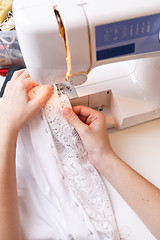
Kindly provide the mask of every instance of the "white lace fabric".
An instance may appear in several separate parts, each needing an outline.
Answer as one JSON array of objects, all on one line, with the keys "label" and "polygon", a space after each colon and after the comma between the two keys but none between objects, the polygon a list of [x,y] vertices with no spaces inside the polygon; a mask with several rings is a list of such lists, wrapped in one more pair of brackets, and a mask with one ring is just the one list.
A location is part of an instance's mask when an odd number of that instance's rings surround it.
[{"label": "white lace fabric", "polygon": [[70,103],[66,95],[59,96],[55,90],[54,93],[42,111],[26,126],[22,129],[18,139],[17,150],[17,176],[19,203],[19,208],[23,239],[38,240],[64,240],[68,239],[83,240],[96,240],[101,239],[116,240],[120,239],[110,201],[105,186],[101,177],[95,168],[90,164],[87,153],[79,136],[76,131],[66,120],[62,114],[62,109],[68,105],[70,108]]}]

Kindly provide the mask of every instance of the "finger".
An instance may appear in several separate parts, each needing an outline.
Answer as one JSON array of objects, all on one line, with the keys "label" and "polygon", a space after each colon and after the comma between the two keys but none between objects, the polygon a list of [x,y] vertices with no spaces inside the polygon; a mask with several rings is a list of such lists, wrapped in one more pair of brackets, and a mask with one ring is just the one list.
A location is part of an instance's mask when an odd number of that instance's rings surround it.
[{"label": "finger", "polygon": [[26,78],[25,78],[22,83],[23,84],[23,88],[27,90],[28,93],[33,87],[35,87],[39,85],[33,81],[30,77]]},{"label": "finger", "polygon": [[95,110],[88,107],[82,106],[76,106],[74,107],[73,108],[74,112],[83,119],[82,121],[86,120],[85,121],[86,125],[90,126],[92,123],[92,125],[96,123],[98,121],[102,122],[100,121],[104,120],[104,114],[101,113]]},{"label": "finger", "polygon": [[92,114],[96,114],[95,115],[99,114],[99,112],[95,110],[85,106],[80,106],[82,105],[78,106],[74,106],[73,108],[73,111],[78,115],[83,116],[87,118]]},{"label": "finger", "polygon": [[18,80],[24,80],[26,78],[30,78],[30,73],[29,75],[28,69],[25,69],[22,73],[18,78]]},{"label": "finger", "polygon": [[67,107],[66,106],[63,110],[63,115],[66,119],[80,134],[85,131],[87,125],[81,121],[75,112],[71,109]]},{"label": "finger", "polygon": [[83,122],[86,123],[87,119],[86,117],[79,115],[78,114],[79,119]]},{"label": "finger", "polygon": [[41,87],[40,85],[34,87],[28,92],[27,93],[28,100],[30,100],[34,98],[38,93],[40,91]]},{"label": "finger", "polygon": [[40,89],[33,99],[30,100],[29,103],[32,107],[33,111],[39,111],[45,104],[50,97],[53,91],[53,85],[42,85]]},{"label": "finger", "polygon": [[14,72],[12,77],[11,81],[15,81],[19,76],[20,78],[20,75],[27,69],[20,69],[22,70],[18,70]]}]

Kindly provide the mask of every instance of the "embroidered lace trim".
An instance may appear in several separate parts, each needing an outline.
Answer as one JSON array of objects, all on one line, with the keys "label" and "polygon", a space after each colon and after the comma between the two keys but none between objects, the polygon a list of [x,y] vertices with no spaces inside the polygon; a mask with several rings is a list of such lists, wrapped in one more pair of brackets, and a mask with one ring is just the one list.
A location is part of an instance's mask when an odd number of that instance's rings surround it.
[{"label": "embroidered lace trim", "polygon": [[[55,150],[55,146],[58,154],[58,158],[55,163],[58,165],[64,180],[69,186],[69,188],[78,208],[83,208],[94,227],[98,233],[99,239],[105,239],[116,240],[120,239],[118,233],[116,224],[109,197],[107,193],[106,188],[101,177],[97,171],[90,163],[88,158],[87,153],[79,136],[75,129],[66,121],[62,114],[62,109],[67,106],[71,108],[69,100],[66,95],[59,96],[56,91],[55,91],[46,105],[43,111],[49,126],[52,136],[52,140],[51,147],[54,152]],[[96,239],[94,236],[90,239]],[[91,235],[93,234],[91,231]]]}]

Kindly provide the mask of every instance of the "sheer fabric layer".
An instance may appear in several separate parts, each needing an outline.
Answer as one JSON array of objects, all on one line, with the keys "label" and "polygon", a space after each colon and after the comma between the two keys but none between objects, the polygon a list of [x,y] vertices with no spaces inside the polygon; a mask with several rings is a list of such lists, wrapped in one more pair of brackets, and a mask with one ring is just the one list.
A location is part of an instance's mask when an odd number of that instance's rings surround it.
[{"label": "sheer fabric layer", "polygon": [[42,111],[27,125],[22,129],[18,137],[17,152],[17,177],[20,217],[22,228],[23,239],[30,240],[74,240],[96,240],[101,239],[118,240],[120,239],[112,209],[108,195],[105,186],[101,177],[95,168],[90,163],[88,159],[87,153],[79,136],[75,129],[66,121],[62,114],[62,109],[67,106],[72,107],[66,95],[57,96],[56,90]]}]

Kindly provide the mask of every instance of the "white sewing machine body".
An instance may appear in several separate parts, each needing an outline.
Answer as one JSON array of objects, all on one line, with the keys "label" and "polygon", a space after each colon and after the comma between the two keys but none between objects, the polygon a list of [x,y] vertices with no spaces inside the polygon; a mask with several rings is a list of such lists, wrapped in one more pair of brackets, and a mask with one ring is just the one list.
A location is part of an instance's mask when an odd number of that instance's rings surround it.
[{"label": "white sewing machine body", "polygon": [[[14,14],[17,32],[23,56],[27,67],[33,80],[37,82],[45,84],[52,83],[64,83],[62,88],[68,95],[71,100],[72,105],[82,104],[96,109],[102,111],[106,114],[108,127],[113,127],[124,128],[160,117],[160,33],[160,4],[159,0],[143,0],[139,1],[115,0],[73,1],[33,0],[14,0]],[[67,79],[69,83],[64,80]]]}]

